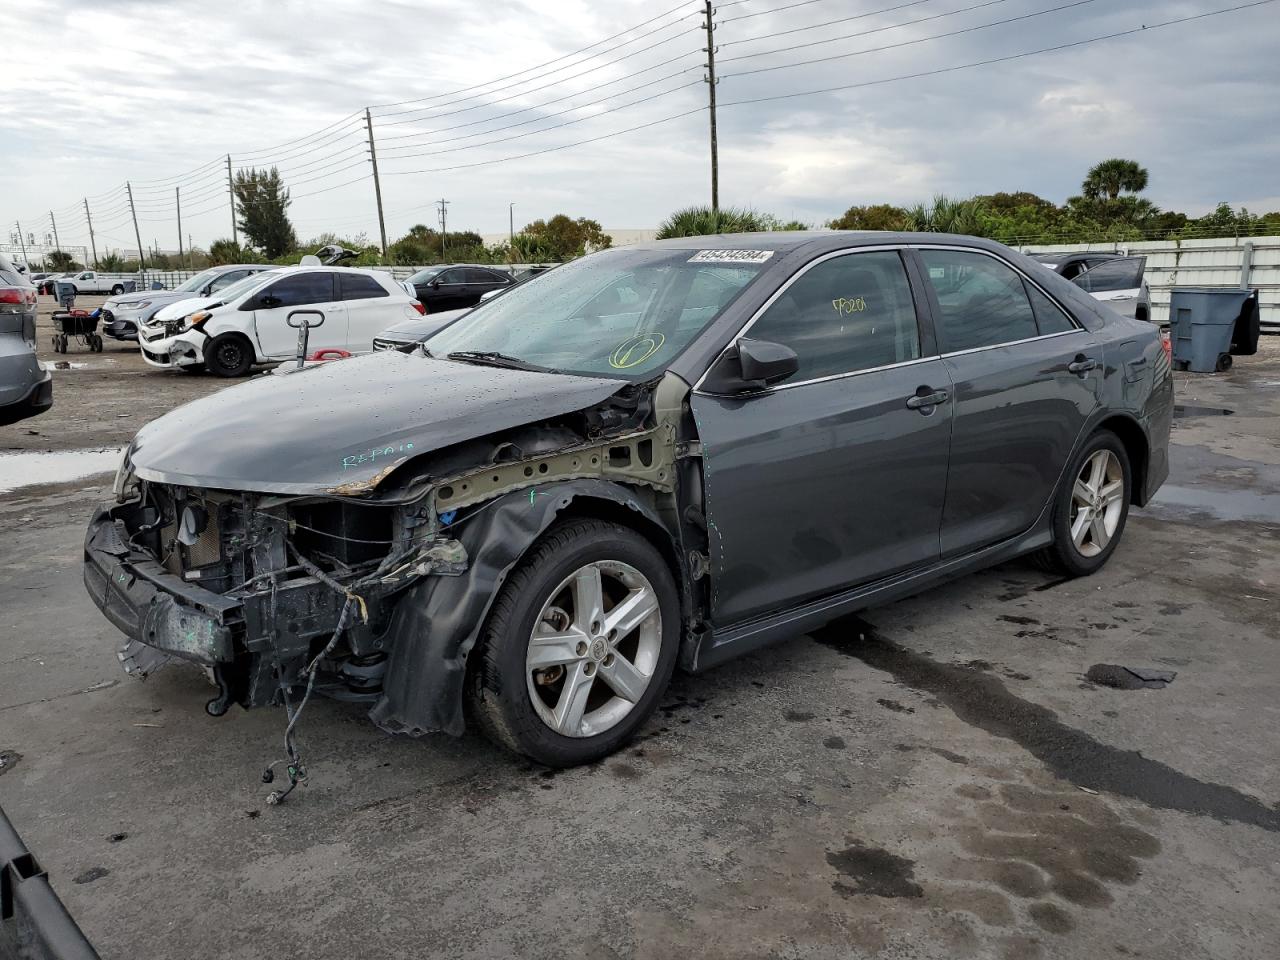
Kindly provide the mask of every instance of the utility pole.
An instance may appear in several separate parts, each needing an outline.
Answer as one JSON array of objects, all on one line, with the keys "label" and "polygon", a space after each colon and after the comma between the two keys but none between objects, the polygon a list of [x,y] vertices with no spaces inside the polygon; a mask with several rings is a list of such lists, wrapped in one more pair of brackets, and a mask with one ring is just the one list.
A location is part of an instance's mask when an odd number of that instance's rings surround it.
[{"label": "utility pole", "polygon": [[185,264],[183,249],[183,237],[181,219],[181,210],[180,187],[175,186],[175,194],[177,217],[177,226],[179,246],[179,264]]},{"label": "utility pole", "polygon": [[229,153],[226,158],[227,162],[227,174],[231,211],[232,235],[233,244],[238,245],[235,203],[235,197],[232,173],[232,163]]},{"label": "utility pole", "polygon": [[513,216],[514,202],[509,204],[509,241],[512,246],[514,245],[514,218]]},{"label": "utility pole", "polygon": [[97,268],[96,243],[90,211],[87,199],[85,197],[84,204],[86,216],[88,224],[90,238],[93,257],[93,264],[95,271]]},{"label": "utility pole", "polygon": [[59,241],[53,212],[50,210],[50,217],[53,233],[55,250],[61,250],[60,241]]},{"label": "utility pole", "polygon": [[371,160],[381,239],[382,258],[386,260],[388,252],[383,208],[376,154],[376,150],[370,110],[366,108],[366,121],[368,133],[369,149]]},{"label": "utility pole", "polygon": [[132,192],[131,185],[127,180],[126,184],[128,199],[136,238],[140,272],[145,269],[145,263],[143,247],[140,236]]},{"label": "utility pole", "polygon": [[710,141],[711,167],[712,210],[717,222],[717,233],[719,232],[718,221],[719,204],[718,193],[718,157],[716,92],[717,80],[715,72],[715,55],[716,49],[713,35],[715,28],[712,0],[705,0],[705,27],[708,45],[704,50],[708,53],[707,69],[708,73],[704,80],[708,83],[709,91]]},{"label": "utility pole", "polygon": [[23,261],[30,270],[30,263],[27,257],[25,241],[20,223],[20,221],[15,221],[15,225],[17,229],[19,242],[22,252]]},{"label": "utility pole", "polygon": [[441,227],[442,253],[442,260],[447,261],[447,243],[446,239],[447,225],[447,207],[450,202],[443,198],[437,201],[439,211],[439,220]]}]

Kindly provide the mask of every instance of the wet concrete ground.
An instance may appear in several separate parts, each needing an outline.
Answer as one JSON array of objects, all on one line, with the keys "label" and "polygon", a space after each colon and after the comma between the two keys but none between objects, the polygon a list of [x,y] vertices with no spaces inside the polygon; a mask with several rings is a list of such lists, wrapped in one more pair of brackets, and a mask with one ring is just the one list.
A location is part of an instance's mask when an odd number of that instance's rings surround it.
[{"label": "wet concrete ground", "polygon": [[[663,958],[674,957],[1274,958],[1280,940],[1280,651],[1280,341],[1221,376],[1178,375],[1181,419],[1176,421],[1171,484],[1152,507],[1132,514],[1124,541],[1104,572],[1064,583],[1016,562],[849,619],[699,678],[678,677],[662,709],[628,750],[591,768],[555,773],[515,761],[475,736],[413,740],[385,737],[354,707],[320,700],[309,707],[301,736],[313,779],[284,807],[267,807],[261,769],[282,754],[283,717],[269,710],[208,720],[201,707],[212,691],[199,670],[171,667],[142,683],[124,678],[113,655],[118,636],[83,593],[78,562],[85,515],[111,477],[21,487],[0,497],[0,803],[49,869],[62,896],[106,957],[370,956]],[[45,418],[0,429],[0,447],[87,449],[116,444],[166,405],[221,383],[137,370],[122,402],[110,374],[58,381],[86,421],[64,436]],[[1165,689],[1115,690],[1083,681],[1096,663],[1157,667],[1178,673]]]}]

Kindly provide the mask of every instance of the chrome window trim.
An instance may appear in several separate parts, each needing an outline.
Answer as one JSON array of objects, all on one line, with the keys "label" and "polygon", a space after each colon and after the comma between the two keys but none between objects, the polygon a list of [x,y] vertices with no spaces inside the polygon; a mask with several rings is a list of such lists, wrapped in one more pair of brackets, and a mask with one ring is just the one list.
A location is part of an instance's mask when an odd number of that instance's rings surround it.
[{"label": "chrome window trim", "polygon": [[[826,261],[851,254],[881,252],[900,252],[907,248],[904,244],[887,244],[846,248],[827,253],[807,263],[787,279],[729,340],[696,382],[691,392],[707,396],[726,396],[722,394],[703,393],[701,388],[708,375],[729,349],[752,328],[755,324],[790,287],[811,269]],[[938,359],[937,354],[887,365],[842,373],[768,387],[752,395],[766,393],[861,375]],[[910,276],[904,264],[903,269],[910,289]],[[919,313],[917,308],[917,325],[919,322]]]},{"label": "chrome window trim", "polygon": [[[994,252],[979,248],[952,244],[931,244],[913,243],[906,246],[915,250],[945,250],[979,254],[987,256],[1006,266],[1034,287],[1047,298],[1064,314],[1075,330],[1084,329],[1071,312],[1055,297],[1038,282],[1017,266]],[[1004,346],[1029,341],[1036,337],[989,346]],[[1054,336],[1060,334],[1051,334],[1046,336]],[[987,347],[972,349],[987,349]],[[924,279],[929,280],[927,274]],[[1034,304],[1032,308],[1034,317]]]},{"label": "chrome window trim", "polygon": [[1083,332],[1079,327],[1070,330],[1040,335],[1034,337],[983,346],[945,353],[939,356],[944,359],[1009,347],[1067,336]]}]

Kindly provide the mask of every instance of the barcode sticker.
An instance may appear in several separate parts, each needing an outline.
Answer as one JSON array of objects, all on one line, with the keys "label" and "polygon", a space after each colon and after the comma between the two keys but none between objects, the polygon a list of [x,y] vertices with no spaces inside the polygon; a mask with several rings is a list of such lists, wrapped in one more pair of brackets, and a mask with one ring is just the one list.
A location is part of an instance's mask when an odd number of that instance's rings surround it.
[{"label": "barcode sticker", "polygon": [[774,255],[774,251],[766,250],[740,250],[721,249],[717,250],[701,250],[687,261],[693,263],[737,263],[758,264],[766,262]]}]

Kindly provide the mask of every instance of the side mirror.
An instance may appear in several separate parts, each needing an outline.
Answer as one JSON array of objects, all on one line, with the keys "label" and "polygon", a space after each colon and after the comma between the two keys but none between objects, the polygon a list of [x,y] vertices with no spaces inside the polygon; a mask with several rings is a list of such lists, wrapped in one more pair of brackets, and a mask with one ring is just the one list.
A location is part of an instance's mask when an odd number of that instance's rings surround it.
[{"label": "side mirror", "polygon": [[428,284],[429,287],[434,289],[439,287],[441,285],[441,281],[438,277],[432,279]]},{"label": "side mirror", "polygon": [[704,385],[709,392],[730,394],[757,391],[794,375],[800,369],[797,354],[787,346],[774,342],[741,338],[723,354],[709,372]]}]

